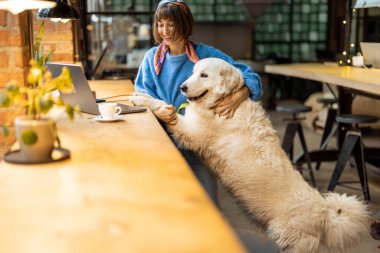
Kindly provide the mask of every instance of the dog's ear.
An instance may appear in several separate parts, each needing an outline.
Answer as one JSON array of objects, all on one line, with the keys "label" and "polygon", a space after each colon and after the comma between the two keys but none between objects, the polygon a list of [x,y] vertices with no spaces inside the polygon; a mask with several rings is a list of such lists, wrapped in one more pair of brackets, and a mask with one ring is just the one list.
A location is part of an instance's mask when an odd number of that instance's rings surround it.
[{"label": "dog's ear", "polygon": [[226,94],[230,94],[240,89],[244,83],[243,79],[242,74],[239,69],[235,68],[231,66],[229,66],[222,69],[221,68],[220,75],[222,80],[222,86],[224,89]]}]

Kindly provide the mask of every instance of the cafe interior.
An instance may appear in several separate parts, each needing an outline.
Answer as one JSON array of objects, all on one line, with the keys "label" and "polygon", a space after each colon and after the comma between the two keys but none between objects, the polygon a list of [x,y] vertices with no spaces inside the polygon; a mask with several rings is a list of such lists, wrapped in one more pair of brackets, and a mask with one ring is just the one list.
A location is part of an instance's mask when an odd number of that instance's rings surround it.
[{"label": "cafe interior", "polygon": [[[230,252],[282,252],[280,247],[236,197],[231,189],[218,180],[218,204],[211,201],[180,152],[150,109],[133,107],[128,97],[134,90],[134,81],[145,53],[156,44],[152,34],[153,19],[159,0],[0,0],[0,121],[3,133],[0,137],[0,252]],[[332,191],[357,197],[366,204],[371,218],[380,218],[380,0],[184,0],[194,16],[195,26],[191,41],[213,46],[252,68],[261,78],[263,93],[260,101],[273,125],[282,147],[296,171],[300,173],[306,182],[322,194]],[[94,111],[81,104],[79,108],[40,105],[35,110],[45,110],[54,123],[53,140],[47,158],[36,158],[42,151],[28,159],[20,149],[42,142],[38,138],[51,130],[43,130],[39,133],[17,130],[17,117],[25,112],[33,99],[21,107],[19,101],[30,98],[35,88],[28,85],[36,74],[39,78],[37,82],[63,86],[66,80],[62,66],[67,66],[72,78],[74,94],[89,92],[90,97],[81,96],[83,100],[92,99],[96,104]],[[100,104],[127,104],[136,111],[113,118],[114,107],[109,121],[104,117]],[[380,243],[370,229],[353,252],[378,252]]]}]

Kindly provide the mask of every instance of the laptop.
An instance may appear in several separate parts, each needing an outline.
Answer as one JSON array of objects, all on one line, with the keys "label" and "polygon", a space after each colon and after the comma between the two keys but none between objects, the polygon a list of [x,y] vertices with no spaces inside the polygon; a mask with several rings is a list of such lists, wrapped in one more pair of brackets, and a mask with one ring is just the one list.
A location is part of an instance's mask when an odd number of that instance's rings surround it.
[{"label": "laptop", "polygon": [[[69,70],[72,77],[74,89],[73,93],[60,93],[62,100],[67,104],[74,106],[79,104],[81,112],[88,113],[96,115],[100,115],[97,102],[91,90],[85,75],[80,65],[73,64],[59,63],[48,62],[47,65],[48,70],[51,72],[53,77],[60,75],[63,67],[67,67]],[[122,110],[121,114],[135,113],[139,112],[143,112],[147,110],[145,107],[132,106],[118,103]]]},{"label": "laptop", "polygon": [[360,46],[362,51],[362,53],[364,60],[365,65],[372,65],[372,67],[376,68],[380,68],[380,43],[362,42],[360,42]]}]

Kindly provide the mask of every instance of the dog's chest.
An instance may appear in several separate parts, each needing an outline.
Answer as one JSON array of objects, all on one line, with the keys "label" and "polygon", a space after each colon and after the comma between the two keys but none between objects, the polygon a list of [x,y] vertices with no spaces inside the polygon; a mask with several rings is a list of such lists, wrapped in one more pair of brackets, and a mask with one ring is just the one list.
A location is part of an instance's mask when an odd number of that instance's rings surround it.
[{"label": "dog's chest", "polygon": [[229,139],[233,138],[234,132],[232,125],[233,119],[227,119],[224,117],[219,117],[218,115],[214,115],[214,113],[206,113],[208,114],[198,112],[194,110],[189,113],[185,115],[186,124],[192,126],[194,132],[196,132],[198,136],[203,136],[202,141],[203,145],[207,145],[208,147],[218,145],[218,143],[223,143]]}]

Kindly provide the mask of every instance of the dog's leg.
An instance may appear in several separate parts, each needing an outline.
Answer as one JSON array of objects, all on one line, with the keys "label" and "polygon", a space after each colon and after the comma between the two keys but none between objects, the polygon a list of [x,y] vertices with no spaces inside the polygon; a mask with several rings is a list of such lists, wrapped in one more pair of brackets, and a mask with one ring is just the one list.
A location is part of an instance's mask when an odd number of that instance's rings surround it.
[{"label": "dog's leg", "polygon": [[173,133],[174,138],[177,140],[181,147],[194,151],[201,151],[198,149],[201,149],[205,142],[203,136],[204,138],[204,136],[201,129],[196,127],[195,126],[196,122],[188,122],[185,116],[178,114],[177,113],[178,120],[177,124],[173,125],[167,125],[168,129],[171,133]]},{"label": "dog's leg", "polygon": [[163,106],[168,105],[162,100],[160,100],[156,99],[145,93],[137,92],[133,92],[130,96],[129,98],[131,102],[135,105],[139,106],[143,106],[147,107],[151,110],[154,111]]}]

